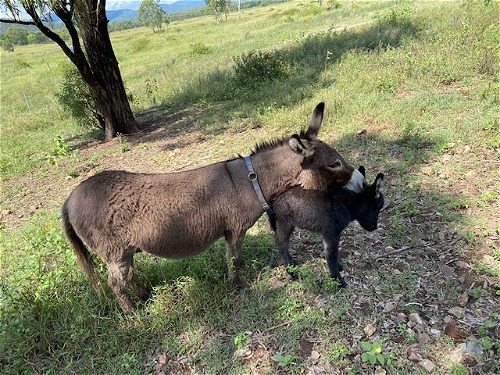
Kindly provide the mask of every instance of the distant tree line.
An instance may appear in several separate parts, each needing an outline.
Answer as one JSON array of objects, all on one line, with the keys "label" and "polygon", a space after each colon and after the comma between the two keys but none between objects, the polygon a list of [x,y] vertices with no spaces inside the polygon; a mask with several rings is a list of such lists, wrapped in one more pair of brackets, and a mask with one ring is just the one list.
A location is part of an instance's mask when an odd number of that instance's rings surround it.
[{"label": "distant tree line", "polygon": [[25,45],[32,44],[38,44],[49,43],[52,41],[41,32],[29,29],[30,28],[19,26],[13,26],[7,28],[0,36],[0,43],[3,49],[7,51],[13,51],[15,46]]},{"label": "distant tree line", "polygon": [[[32,44],[40,44],[49,43],[53,42],[34,26],[24,25],[15,25],[17,26],[0,27],[0,47],[7,51],[13,51],[16,46]],[[209,5],[217,7],[219,12],[231,11],[232,12],[237,10],[237,6],[234,2],[219,1],[209,2],[208,6],[193,9],[179,13],[163,14],[162,22],[166,23],[204,16],[213,13],[214,9]],[[146,19],[142,20],[138,19],[126,21],[116,21],[108,23],[108,28],[109,32],[113,32],[135,28],[143,26],[152,26]],[[241,9],[280,3],[288,1],[289,0],[241,0]],[[57,22],[54,27],[65,40],[70,40],[69,34],[61,22],[60,26]],[[145,3],[152,3],[152,1],[148,1]]]}]

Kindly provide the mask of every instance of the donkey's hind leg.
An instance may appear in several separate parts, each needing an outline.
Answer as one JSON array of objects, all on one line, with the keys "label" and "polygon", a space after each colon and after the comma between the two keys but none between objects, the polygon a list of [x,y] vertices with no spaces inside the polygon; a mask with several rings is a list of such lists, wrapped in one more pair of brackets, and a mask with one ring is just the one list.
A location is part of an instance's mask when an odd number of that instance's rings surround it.
[{"label": "donkey's hind leg", "polygon": [[290,266],[294,266],[296,264],[294,260],[289,252],[289,244],[290,236],[294,230],[294,226],[290,223],[283,220],[276,220],[275,240],[285,267],[290,277],[294,280],[298,279],[298,276],[296,272],[292,271]]},{"label": "donkey's hind leg", "polygon": [[343,269],[343,267],[339,260],[339,236],[334,234],[325,234],[323,241],[324,249],[326,254],[326,258],[330,273],[331,277],[338,280],[342,289],[348,285],[343,278],[340,273]]},{"label": "donkey's hind leg", "polygon": [[130,265],[128,272],[127,279],[129,283],[129,285],[135,295],[139,297],[140,299],[144,301],[148,299],[149,297],[149,293],[145,286],[144,287],[143,283],[138,280],[135,274],[134,269],[133,258],[131,258]]},{"label": "donkey's hind leg", "polygon": [[108,275],[108,284],[113,291],[117,298],[121,308],[126,313],[130,312],[134,309],[134,305],[127,294],[127,281],[132,258],[128,257],[120,260],[107,261]]}]

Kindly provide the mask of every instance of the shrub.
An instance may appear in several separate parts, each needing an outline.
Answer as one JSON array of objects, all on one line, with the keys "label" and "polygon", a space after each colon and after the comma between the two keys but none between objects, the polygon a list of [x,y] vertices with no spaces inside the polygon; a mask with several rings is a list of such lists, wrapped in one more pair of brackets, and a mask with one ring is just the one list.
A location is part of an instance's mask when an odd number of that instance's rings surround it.
[{"label": "shrub", "polygon": [[279,54],[267,52],[255,52],[253,51],[235,58],[235,78],[238,84],[246,86],[252,86],[259,82],[273,80],[288,76],[290,69],[289,65]]},{"label": "shrub", "polygon": [[64,110],[70,113],[80,126],[87,128],[94,128],[104,129],[104,120],[102,116],[96,108],[95,100],[87,84],[85,83],[76,67],[67,65],[64,69],[63,80],[58,92],[55,95],[60,104]]},{"label": "shrub", "polygon": [[191,54],[196,55],[203,55],[211,53],[212,49],[212,48],[208,46],[201,42],[197,42],[195,43],[190,45],[191,49]]},{"label": "shrub", "polygon": [[0,43],[3,50],[8,52],[12,52],[14,51],[14,47],[11,41],[7,40],[0,40]]}]

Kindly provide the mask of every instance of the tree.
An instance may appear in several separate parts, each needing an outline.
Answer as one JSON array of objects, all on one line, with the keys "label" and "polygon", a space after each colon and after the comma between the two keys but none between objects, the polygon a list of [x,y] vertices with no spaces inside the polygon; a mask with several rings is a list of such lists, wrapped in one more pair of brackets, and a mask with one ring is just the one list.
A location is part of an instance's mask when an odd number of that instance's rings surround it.
[{"label": "tree", "polygon": [[227,17],[229,13],[229,0],[205,0],[207,7],[213,11],[215,15],[217,23],[218,21],[219,23],[222,17],[222,14],[226,15],[225,16],[226,21],[227,21]]},{"label": "tree", "polygon": [[[105,7],[107,0],[0,0],[0,4],[11,17],[7,19],[0,19],[0,22],[34,25],[45,35],[56,43],[76,67],[89,88],[95,100],[96,106],[104,121],[104,138],[107,142],[119,133],[128,134],[138,132],[140,128],[135,120],[127,97],[116,57],[113,50],[109,36]],[[72,46],[68,45],[61,35],[47,26],[47,21],[51,19],[51,14],[55,15],[64,23],[65,29],[69,34]],[[21,19],[21,5],[32,20],[26,21]]]},{"label": "tree", "polygon": [[163,22],[167,21],[165,18],[166,12],[159,6],[160,0],[143,0],[138,10],[138,18],[142,25],[146,25],[151,26],[155,33],[155,26],[161,32]]},{"label": "tree", "polygon": [[29,32],[27,30],[20,27],[9,27],[6,31],[2,37],[2,39],[9,41],[14,45],[24,45],[28,44],[28,36]]}]

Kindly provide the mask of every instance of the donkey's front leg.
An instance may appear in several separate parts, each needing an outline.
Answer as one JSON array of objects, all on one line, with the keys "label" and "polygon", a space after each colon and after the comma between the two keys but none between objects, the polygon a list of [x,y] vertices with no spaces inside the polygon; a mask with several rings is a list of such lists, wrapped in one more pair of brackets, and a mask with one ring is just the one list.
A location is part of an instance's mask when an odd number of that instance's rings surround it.
[{"label": "donkey's front leg", "polygon": [[339,261],[339,236],[332,236],[325,236],[323,241],[327,262],[329,269],[331,277],[337,279],[340,283],[342,289],[348,285],[340,274],[343,268]]},{"label": "donkey's front leg", "polygon": [[229,281],[239,289],[243,289],[247,287],[246,283],[243,282],[240,278],[239,271],[241,263],[240,257],[242,245],[246,231],[245,232],[236,234],[230,231],[225,232],[226,248],[226,259],[228,267]]}]

